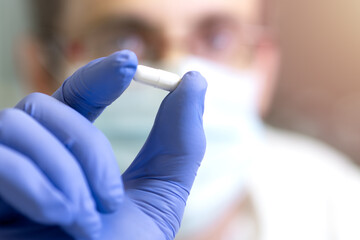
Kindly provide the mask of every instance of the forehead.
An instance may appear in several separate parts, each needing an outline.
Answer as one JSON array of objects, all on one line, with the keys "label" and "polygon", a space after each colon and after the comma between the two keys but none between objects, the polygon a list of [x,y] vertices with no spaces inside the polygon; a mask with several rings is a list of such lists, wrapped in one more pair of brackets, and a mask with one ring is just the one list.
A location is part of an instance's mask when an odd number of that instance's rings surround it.
[{"label": "forehead", "polygon": [[98,22],[108,18],[114,18],[119,17],[123,18],[128,16],[140,18],[147,22],[158,26],[177,27],[192,24],[203,17],[211,14],[213,15],[220,14],[230,16],[238,19],[246,23],[257,23],[260,16],[260,0],[68,0],[64,13],[63,20],[63,27],[69,34],[73,34]]}]

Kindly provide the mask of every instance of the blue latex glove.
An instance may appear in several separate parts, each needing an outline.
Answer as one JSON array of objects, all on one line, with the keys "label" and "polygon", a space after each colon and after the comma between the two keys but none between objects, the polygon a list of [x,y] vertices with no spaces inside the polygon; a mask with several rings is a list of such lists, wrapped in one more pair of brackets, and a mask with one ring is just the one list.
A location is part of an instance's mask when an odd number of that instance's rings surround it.
[{"label": "blue latex glove", "polygon": [[205,150],[205,138],[202,125],[203,102],[206,89],[206,82],[199,74],[194,72],[186,74],[177,89],[165,98],[160,108],[152,130],[144,146],[132,164],[123,175],[123,183],[110,145],[104,136],[91,124],[107,105],[111,104],[128,86],[135,72],[137,64],[136,56],[128,51],[122,51],[105,58],[95,60],[79,70],[65,82],[52,97],[40,94],[31,94],[20,102],[15,109],[8,109],[0,112],[0,239],[122,239],[172,239],[178,230],[188,195]]}]

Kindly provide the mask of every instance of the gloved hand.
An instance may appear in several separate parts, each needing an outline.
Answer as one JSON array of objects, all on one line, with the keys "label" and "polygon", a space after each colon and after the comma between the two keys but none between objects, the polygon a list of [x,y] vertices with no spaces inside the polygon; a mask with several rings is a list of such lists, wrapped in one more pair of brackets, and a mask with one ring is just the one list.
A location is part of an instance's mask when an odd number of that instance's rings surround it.
[{"label": "gloved hand", "polygon": [[176,90],[169,94],[161,105],[152,130],[143,148],[121,179],[111,147],[106,138],[91,124],[109,104],[119,97],[129,84],[135,72],[137,64],[136,56],[128,51],[122,51],[105,58],[98,59],[81,68],[58,89],[52,97],[41,94],[31,94],[20,102],[15,109],[0,111],[0,239],[113,239],[172,239],[178,230],[188,195],[205,150],[205,138],[202,125],[203,102],[206,89],[206,82],[200,75],[194,72],[186,74]]}]

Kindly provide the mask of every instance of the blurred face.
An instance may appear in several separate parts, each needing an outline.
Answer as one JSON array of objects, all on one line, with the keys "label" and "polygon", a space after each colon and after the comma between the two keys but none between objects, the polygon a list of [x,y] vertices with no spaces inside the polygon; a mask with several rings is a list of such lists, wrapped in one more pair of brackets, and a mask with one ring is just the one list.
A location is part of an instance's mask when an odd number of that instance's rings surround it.
[{"label": "blurred face", "polygon": [[[259,106],[260,112],[267,108],[272,87],[272,72],[276,67],[271,48],[263,44],[263,33],[259,25],[260,3],[265,0],[63,0],[67,2],[62,18],[58,38],[61,48],[59,52],[63,55],[68,68],[79,67],[90,60],[108,55],[115,51],[129,49],[136,53],[141,64],[152,65],[174,65],[189,56],[195,56],[226,66],[239,72],[251,70],[260,75],[262,87],[260,95]],[[243,99],[247,90],[253,90],[244,87],[243,91],[238,91],[241,87],[234,87],[232,92],[235,99]],[[136,109],[128,116],[135,116],[129,120],[137,119],[146,122],[143,112]],[[236,107],[247,109],[240,104],[233,109],[236,116],[232,122],[238,121],[239,115],[246,111],[238,110]],[[250,118],[243,118],[240,124],[247,127]],[[229,93],[219,91],[221,94],[213,94],[218,99],[225,96]],[[124,143],[124,142],[134,145],[131,141],[121,139],[116,142]],[[227,78],[225,74],[215,78],[220,81]],[[236,79],[253,83],[256,79]],[[107,124],[113,133],[116,128],[112,124]],[[217,164],[217,158],[212,161],[207,160],[208,164]],[[124,128],[129,129],[132,125],[124,124]],[[38,81],[39,77],[35,73],[33,79]],[[226,120],[232,116],[222,114]],[[149,97],[149,105],[155,105]],[[209,86],[207,98],[211,97]],[[58,78],[64,80],[68,76],[63,76]],[[217,168],[210,165],[210,171]],[[217,170],[217,174],[224,173]],[[215,176],[211,172],[208,176]],[[208,144],[213,140],[208,139]],[[215,111],[218,111],[215,103]],[[108,115],[115,119],[114,115]],[[234,165],[224,164],[231,167]],[[125,109],[130,112],[129,108]],[[248,132],[250,128],[246,128]]]},{"label": "blurred face", "polygon": [[[272,95],[277,66],[277,51],[272,42],[268,40],[264,30],[259,24],[261,4],[264,0],[64,0],[66,4],[62,14],[57,36],[59,49],[56,50],[64,60],[64,68],[58,67],[55,74],[51,69],[45,69],[41,65],[41,54],[36,47],[22,57],[28,67],[24,72],[32,90],[51,93],[56,89],[62,80],[69,76],[73,71],[87,62],[96,58],[106,56],[118,50],[129,49],[136,53],[141,64],[160,66],[176,66],[178,61],[188,56],[195,56],[221,64],[239,70],[250,70],[255,71],[261,80],[258,99],[260,113],[264,114],[268,108]],[[38,63],[31,56],[40,55]],[[54,85],[54,78],[60,80]]]},{"label": "blurred face", "polygon": [[123,49],[130,49],[136,53],[140,62],[160,63],[167,63],[188,55],[194,55],[237,68],[246,68],[251,64],[254,50],[258,42],[259,31],[258,24],[259,5],[258,0],[153,0],[137,1],[133,0],[78,0],[69,1],[63,17],[62,27],[67,58],[71,61],[85,61],[110,54],[115,51]]}]

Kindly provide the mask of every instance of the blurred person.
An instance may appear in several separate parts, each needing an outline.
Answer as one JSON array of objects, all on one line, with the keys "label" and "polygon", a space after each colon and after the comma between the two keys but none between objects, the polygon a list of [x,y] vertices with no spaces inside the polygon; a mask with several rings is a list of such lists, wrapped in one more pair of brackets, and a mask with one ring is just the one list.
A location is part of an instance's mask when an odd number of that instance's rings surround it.
[{"label": "blurred person", "polygon": [[[209,83],[205,105],[204,124],[207,141],[207,151],[188,202],[178,239],[357,239],[360,235],[357,225],[360,217],[359,199],[360,183],[358,170],[348,162],[344,156],[315,141],[303,137],[273,129],[263,124],[260,116],[265,114],[271,102],[279,60],[279,51],[267,19],[270,9],[266,0],[224,1],[219,0],[209,1],[150,0],[144,1],[110,0],[44,1],[33,1],[35,23],[34,36],[23,49],[21,57],[26,83],[32,90],[50,93],[75,69],[90,60],[108,55],[116,50],[129,49],[135,52],[140,61],[149,65],[182,73],[192,69],[200,70]],[[133,83],[123,96],[104,112],[97,124],[109,137],[117,153],[122,172],[130,164],[132,155],[144,140],[152,123],[157,108],[165,93]]]}]

